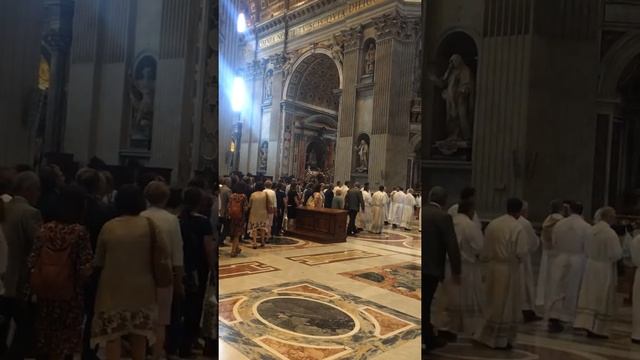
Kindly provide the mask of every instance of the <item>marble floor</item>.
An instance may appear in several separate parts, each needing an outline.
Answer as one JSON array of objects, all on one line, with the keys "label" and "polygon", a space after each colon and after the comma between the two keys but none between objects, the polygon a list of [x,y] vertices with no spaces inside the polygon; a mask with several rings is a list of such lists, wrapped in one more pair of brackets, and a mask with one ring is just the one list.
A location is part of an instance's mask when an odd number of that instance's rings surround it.
[{"label": "marble floor", "polygon": [[419,359],[421,338],[420,279],[421,255],[418,232],[395,231],[389,228],[381,235],[362,233],[357,237],[349,237],[346,243],[332,244],[320,244],[290,237],[279,238],[277,242],[255,250],[246,245],[238,258],[229,257],[230,247],[222,247],[220,253],[220,298],[219,311],[220,345],[219,358],[225,360],[262,359],[266,360],[397,359]]}]

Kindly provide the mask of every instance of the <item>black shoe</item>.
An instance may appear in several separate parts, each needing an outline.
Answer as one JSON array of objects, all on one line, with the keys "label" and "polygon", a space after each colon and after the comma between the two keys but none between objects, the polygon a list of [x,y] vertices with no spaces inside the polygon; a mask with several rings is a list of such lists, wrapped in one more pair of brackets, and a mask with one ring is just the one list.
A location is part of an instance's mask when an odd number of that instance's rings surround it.
[{"label": "black shoe", "polygon": [[631,338],[631,342],[634,344],[640,345],[640,340]]},{"label": "black shoe", "polygon": [[609,339],[609,336],[604,335],[600,335],[592,332],[592,331],[587,330],[587,336],[588,338],[597,339]]},{"label": "black shoe", "polygon": [[551,333],[559,333],[563,331],[565,329],[564,328],[560,321],[555,319],[550,319],[548,325],[548,331]]},{"label": "black shoe", "polygon": [[428,353],[433,350],[441,348],[446,346],[449,343],[444,338],[437,336],[436,336],[431,339],[430,344],[426,344],[424,349],[423,350],[427,353]]},{"label": "black shoe", "polygon": [[445,340],[450,343],[452,342],[456,342],[458,337],[457,334],[454,333],[449,331],[443,330],[439,330],[438,333],[437,337],[441,338]]},{"label": "black shoe", "polygon": [[542,317],[538,316],[534,311],[530,310],[523,310],[522,312],[525,324],[526,323],[534,322],[542,320]]}]

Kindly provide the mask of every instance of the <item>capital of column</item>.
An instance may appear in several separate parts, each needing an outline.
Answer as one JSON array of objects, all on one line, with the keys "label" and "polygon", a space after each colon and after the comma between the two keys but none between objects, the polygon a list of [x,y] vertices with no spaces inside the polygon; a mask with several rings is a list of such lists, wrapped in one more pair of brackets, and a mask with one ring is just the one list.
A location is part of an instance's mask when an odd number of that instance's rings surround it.
[{"label": "capital of column", "polygon": [[362,40],[363,34],[363,28],[360,24],[359,26],[353,27],[347,30],[342,30],[336,38],[339,42],[343,44],[344,52],[352,51],[358,49]]},{"label": "capital of column", "polygon": [[416,33],[417,26],[414,21],[410,21],[404,16],[394,13],[388,13],[373,19],[374,25],[376,32],[376,37],[378,41],[385,40],[391,38],[402,40],[412,40]]},{"label": "capital of column", "polygon": [[288,59],[281,53],[275,53],[277,54],[270,55],[268,59],[268,60],[273,66],[274,72],[278,72],[282,71],[284,66]]}]

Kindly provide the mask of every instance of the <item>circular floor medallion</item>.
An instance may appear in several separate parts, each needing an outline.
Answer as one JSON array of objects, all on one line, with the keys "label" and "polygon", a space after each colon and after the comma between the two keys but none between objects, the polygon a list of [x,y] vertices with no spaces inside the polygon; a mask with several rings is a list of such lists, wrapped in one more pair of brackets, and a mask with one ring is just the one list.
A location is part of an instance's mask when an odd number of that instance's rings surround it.
[{"label": "circular floor medallion", "polygon": [[269,241],[270,246],[271,245],[278,246],[290,246],[299,245],[303,243],[303,241],[287,237],[275,237]]},{"label": "circular floor medallion", "polygon": [[301,336],[319,338],[334,338],[350,336],[356,333],[360,328],[358,320],[346,312],[334,305],[324,302],[296,296],[281,296],[264,299],[254,305],[254,313],[259,320],[269,326],[285,332]]}]

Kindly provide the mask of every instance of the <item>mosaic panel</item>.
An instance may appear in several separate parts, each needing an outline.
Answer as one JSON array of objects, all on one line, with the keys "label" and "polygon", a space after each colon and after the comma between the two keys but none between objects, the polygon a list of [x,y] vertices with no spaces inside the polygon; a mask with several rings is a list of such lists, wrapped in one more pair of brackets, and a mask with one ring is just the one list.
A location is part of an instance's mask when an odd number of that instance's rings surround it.
[{"label": "mosaic panel", "polygon": [[343,275],[355,280],[359,281],[397,293],[417,300],[421,300],[421,264],[414,262],[403,262],[405,263],[394,264],[354,271],[341,273]]},{"label": "mosaic panel", "polygon": [[382,255],[360,250],[347,250],[343,251],[331,252],[309,255],[306,255],[290,257],[286,257],[287,259],[307,265],[314,266],[338,262],[347,261],[358,259],[376,257],[377,257]]}]

